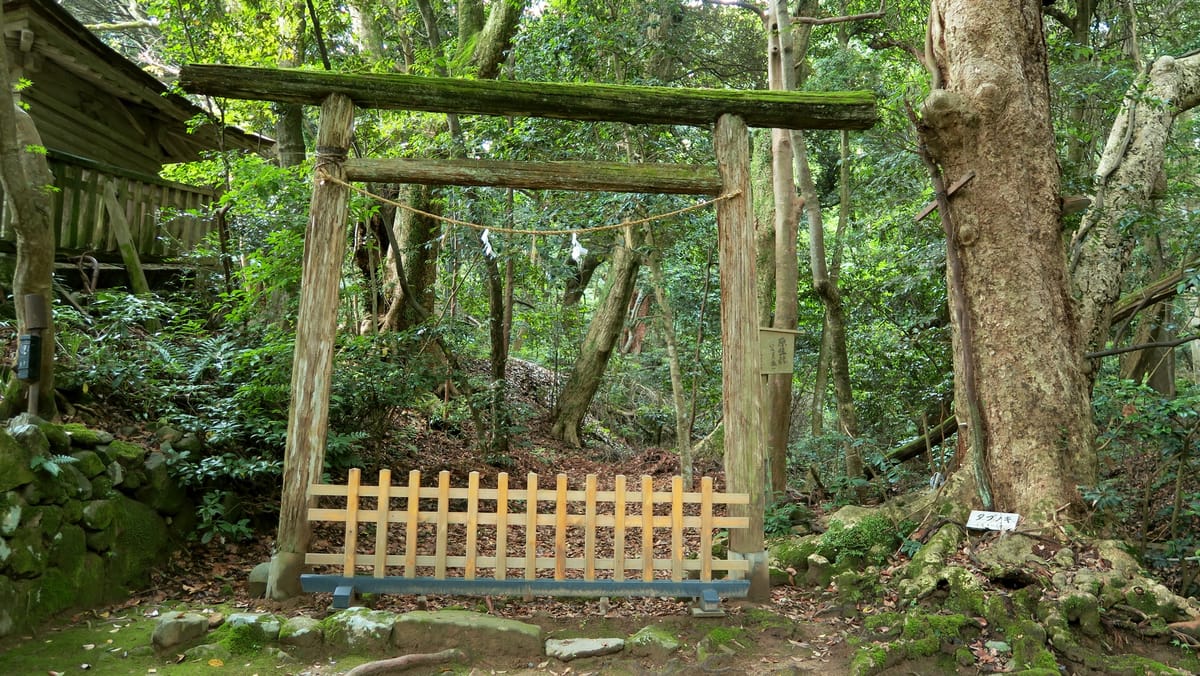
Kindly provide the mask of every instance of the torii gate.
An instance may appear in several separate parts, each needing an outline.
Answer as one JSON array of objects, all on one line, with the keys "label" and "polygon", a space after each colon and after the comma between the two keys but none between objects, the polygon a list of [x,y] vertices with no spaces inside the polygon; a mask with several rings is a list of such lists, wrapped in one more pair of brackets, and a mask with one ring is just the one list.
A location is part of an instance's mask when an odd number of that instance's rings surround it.
[{"label": "torii gate", "polygon": [[[232,98],[321,105],[314,185],[306,234],[284,467],[280,525],[268,586],[268,596],[281,600],[301,594],[299,580],[310,535],[306,514],[309,483],[323,471],[340,271],[344,253],[349,191],[346,181],[472,185],[539,189],[720,195],[717,205],[720,275],[726,478],[729,491],[749,493],[751,504],[730,509],[749,518],[750,527],[731,536],[730,556],[751,560],[749,599],[763,601],[770,597],[763,525],[767,485],[767,465],[762,439],[760,366],[748,126],[791,129],[867,129],[877,120],[871,92],[799,92],[716,90],[434,78],[381,74],[363,75],[211,65],[187,65],[178,80],[186,92]],[[347,157],[352,138],[355,107],[501,116],[534,116],[569,120],[713,126],[716,167],[568,162],[528,163],[455,160],[352,159]]]}]

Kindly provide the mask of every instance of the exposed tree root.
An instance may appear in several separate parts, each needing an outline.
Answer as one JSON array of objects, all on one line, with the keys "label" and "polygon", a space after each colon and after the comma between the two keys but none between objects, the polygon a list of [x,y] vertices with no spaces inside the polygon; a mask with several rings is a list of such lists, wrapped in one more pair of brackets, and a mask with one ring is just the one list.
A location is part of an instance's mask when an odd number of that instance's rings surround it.
[{"label": "exposed tree root", "polygon": [[[1193,646],[1200,645],[1200,603],[1175,594],[1151,577],[1117,542],[1087,538],[1055,522],[1056,513],[1043,528],[1023,524],[1021,530],[1002,533],[966,530],[961,500],[952,497],[961,487],[952,484],[918,498],[885,505],[874,511],[848,507],[829,518],[842,524],[825,535],[804,537],[773,549],[780,565],[788,566],[791,580],[805,580],[836,595],[844,612],[863,612],[865,635],[850,669],[857,676],[876,674],[911,659],[932,660],[945,671],[971,665],[983,671],[1034,670],[1038,673],[1120,674],[1169,674],[1200,673]],[[853,552],[866,548],[860,536],[846,536],[847,523],[868,523],[882,515],[897,525],[906,518],[905,548],[918,547],[907,561],[878,563]],[[1154,653],[1170,665],[1121,648],[1131,640],[1163,646]],[[849,556],[832,549],[830,543],[850,543]],[[863,532],[878,534],[878,525]]]},{"label": "exposed tree root", "polygon": [[345,676],[382,676],[399,673],[417,666],[425,666],[452,661],[465,661],[465,654],[457,649],[449,649],[434,653],[412,654],[365,663],[354,668],[347,672]]}]

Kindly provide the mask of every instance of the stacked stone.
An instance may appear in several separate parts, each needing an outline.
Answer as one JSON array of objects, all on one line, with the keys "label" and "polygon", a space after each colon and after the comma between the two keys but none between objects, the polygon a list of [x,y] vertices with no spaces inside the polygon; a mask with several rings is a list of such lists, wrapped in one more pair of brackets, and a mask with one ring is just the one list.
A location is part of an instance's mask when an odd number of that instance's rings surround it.
[{"label": "stacked stone", "polygon": [[150,568],[165,561],[172,532],[185,532],[194,518],[185,494],[169,477],[165,455],[114,438],[112,434],[74,424],[56,425],[26,414],[11,419],[6,430],[0,430],[0,637],[31,628],[65,609],[91,606],[124,596],[129,586],[145,582]]}]

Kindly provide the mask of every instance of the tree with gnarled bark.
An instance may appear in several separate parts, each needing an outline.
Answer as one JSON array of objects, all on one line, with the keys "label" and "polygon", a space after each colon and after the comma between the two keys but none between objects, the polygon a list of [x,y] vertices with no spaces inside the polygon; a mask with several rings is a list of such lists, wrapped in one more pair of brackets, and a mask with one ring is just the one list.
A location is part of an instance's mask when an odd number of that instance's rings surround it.
[{"label": "tree with gnarled bark", "polygon": [[939,191],[939,204],[949,228],[947,248],[955,365],[955,402],[971,449],[967,463],[981,471],[958,474],[973,486],[971,504],[1041,519],[1066,506],[1083,507],[1076,485],[1093,485],[1097,474],[1089,396],[1082,364],[1083,341],[1076,327],[1060,231],[1059,171],[1050,116],[1050,96],[1040,2],[980,3],[963,0],[935,0],[931,8],[927,54],[934,87],[921,108],[921,133],[937,181],[945,183],[974,171],[976,179],[949,198]]}]

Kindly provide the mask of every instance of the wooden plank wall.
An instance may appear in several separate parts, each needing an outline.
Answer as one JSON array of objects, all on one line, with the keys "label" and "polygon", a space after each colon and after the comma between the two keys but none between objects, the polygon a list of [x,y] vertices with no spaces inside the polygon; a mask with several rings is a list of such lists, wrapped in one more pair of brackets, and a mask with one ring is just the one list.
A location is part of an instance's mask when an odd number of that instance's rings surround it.
[{"label": "wooden plank wall", "polygon": [[[539,488],[539,476],[529,473],[525,489],[510,489],[507,473],[498,474],[496,488],[480,488],[479,472],[470,473],[467,487],[450,487],[450,472],[440,471],[435,486],[422,486],[420,471],[409,472],[407,485],[392,486],[390,469],[381,471],[376,485],[362,485],[359,469],[352,469],[345,485],[311,484],[309,521],[343,523],[342,553],[307,552],[305,564],[337,566],[341,575],[367,574],[381,579],[389,574],[416,577],[477,579],[538,578],[597,580],[713,579],[714,572],[748,571],[748,561],[716,559],[712,554],[714,530],[747,527],[748,518],[717,515],[719,506],[748,504],[749,495],[714,492],[712,477],[703,477],[699,491],[684,491],[682,477],[672,477],[670,491],[655,491],[650,476],[642,476],[638,486],[630,486],[623,474],[615,477],[613,490],[597,490],[597,475],[586,475],[582,489],[571,489],[566,474],[558,474],[553,488]],[[655,534],[669,533],[669,547],[656,547]]]},{"label": "wooden plank wall", "polygon": [[[209,190],[141,176],[113,168],[107,171],[102,166],[88,161],[74,162],[56,154],[47,158],[56,180],[52,206],[57,248],[60,255],[88,254],[105,261],[121,262],[116,240],[103,204],[103,190],[106,181],[114,181],[118,197],[125,210],[139,254],[145,260],[164,260],[190,250],[206,236],[213,226],[211,219],[176,212],[198,209],[212,202],[216,196]],[[11,210],[0,189],[0,240],[15,241]]]}]

